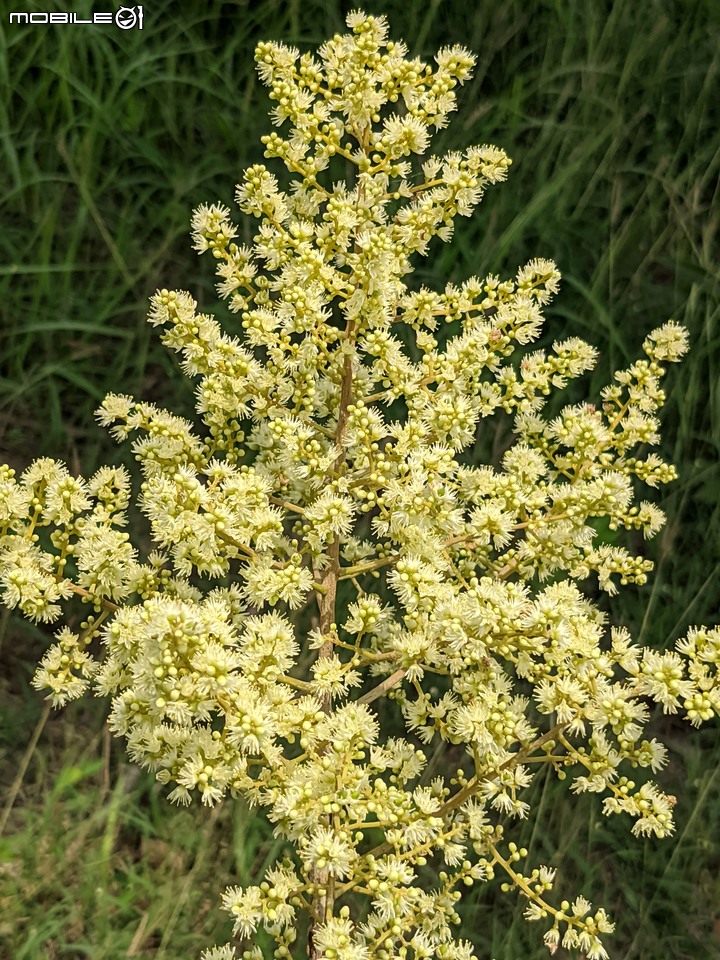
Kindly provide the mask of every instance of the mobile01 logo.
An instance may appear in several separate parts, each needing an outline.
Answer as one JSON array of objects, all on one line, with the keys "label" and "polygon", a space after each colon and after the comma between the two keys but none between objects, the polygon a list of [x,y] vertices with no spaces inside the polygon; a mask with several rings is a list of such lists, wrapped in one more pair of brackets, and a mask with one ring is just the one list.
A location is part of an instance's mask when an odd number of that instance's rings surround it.
[{"label": "mobile01 logo", "polygon": [[9,13],[9,24],[17,24],[38,26],[51,25],[84,25],[91,24],[114,25],[122,30],[143,29],[143,9],[141,5],[119,7],[115,13],[109,12],[94,12],[87,17],[83,17],[73,12],[21,12],[15,11]]}]

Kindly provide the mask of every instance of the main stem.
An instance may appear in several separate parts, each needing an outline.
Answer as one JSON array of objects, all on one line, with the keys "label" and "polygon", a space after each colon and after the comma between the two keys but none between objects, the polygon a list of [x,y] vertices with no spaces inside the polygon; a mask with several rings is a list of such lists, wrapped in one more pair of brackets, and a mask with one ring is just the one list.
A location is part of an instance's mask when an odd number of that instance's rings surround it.
[{"label": "main stem", "polygon": [[[325,570],[315,575],[326,592],[318,594],[320,630],[325,640],[318,653],[319,658],[332,656],[334,648],[333,633],[336,620],[335,606],[340,567],[340,544],[337,535],[328,550],[329,563]],[[321,954],[315,942],[315,928],[332,917],[335,897],[335,881],[328,874],[327,869],[315,869],[313,876],[315,890],[311,904],[308,934],[308,957],[312,960],[318,960]],[[337,424],[334,439],[338,454],[331,472],[337,474],[345,459],[343,442],[348,416],[348,407],[351,402],[353,381],[352,372],[352,357],[348,352],[344,358]],[[363,132],[354,131],[355,137],[365,154],[369,154],[369,126]],[[343,339],[347,342],[351,340],[355,331],[354,321],[348,317]],[[323,710],[329,713],[331,706],[330,698],[326,697],[323,702]],[[364,191],[361,185],[358,190],[358,203],[364,201]]]},{"label": "main stem", "polygon": [[[315,571],[315,577],[325,591],[318,594],[320,630],[325,640],[318,654],[319,659],[332,656],[334,648],[333,633],[336,617],[335,607],[340,565],[340,543],[337,535],[328,548],[329,563],[323,572]],[[335,894],[335,882],[325,869],[315,869],[313,876],[315,888],[311,904],[308,934],[308,955],[311,960],[318,960],[321,951],[316,947],[314,932],[316,927],[332,917]],[[340,449],[332,471],[336,471],[342,466],[345,456],[342,446],[352,391],[352,357],[345,355],[338,418],[334,444]],[[344,339],[349,339],[354,331],[352,321],[348,320]],[[330,697],[325,697],[322,704],[323,710],[329,713],[331,706]]]}]

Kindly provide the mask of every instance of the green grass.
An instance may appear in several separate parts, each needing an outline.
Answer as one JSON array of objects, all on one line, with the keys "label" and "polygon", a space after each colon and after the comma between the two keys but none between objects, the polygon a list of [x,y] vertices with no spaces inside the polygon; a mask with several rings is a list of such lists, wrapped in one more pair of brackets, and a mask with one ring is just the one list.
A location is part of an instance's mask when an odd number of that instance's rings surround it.
[{"label": "green grass", "polygon": [[[416,280],[435,285],[485,272],[509,273],[532,256],[553,257],[564,272],[563,290],[548,314],[548,337],[583,336],[601,349],[601,360],[587,387],[594,396],[614,368],[636,356],[645,333],[671,316],[689,327],[692,353],[670,376],[663,452],[679,466],[680,480],[659,495],[670,522],[649,551],[658,564],[651,583],[605,604],[614,623],[626,622],[641,641],[660,646],[672,643],[688,623],[717,622],[720,605],[719,501],[720,407],[718,232],[720,6],[713,0],[539,0],[371,2],[365,8],[390,15],[392,32],[428,58],[441,45],[461,41],[479,54],[476,78],[463,92],[460,112],[441,139],[445,149],[490,141],[506,149],[514,161],[508,183],[490,190],[474,219],[459,223],[455,240],[420,264]],[[189,414],[193,392],[144,320],[147,298],[159,285],[187,287],[209,311],[215,309],[212,273],[188,246],[189,211],[201,201],[230,201],[242,168],[262,158],[259,136],[268,129],[266,93],[254,77],[252,51],[260,38],[313,46],[342,27],[343,6],[321,0],[209,1],[178,13],[177,5],[161,0],[146,7],[143,33],[88,27],[45,29],[0,25],[0,457],[20,467],[39,454],[59,456],[85,472],[117,452],[93,421],[92,411],[108,389],[134,393]],[[102,739],[102,704],[53,714],[31,758],[0,849],[0,958],[188,958],[229,931],[216,905],[224,882],[247,882],[271,852],[271,832],[260,820],[228,806],[211,822],[204,810],[173,811],[148,779],[125,766],[119,746]],[[537,818],[527,822],[524,840],[534,859],[562,860],[559,888],[575,889],[611,909],[619,922],[611,953],[620,960],[720,958],[718,861],[720,857],[720,736],[716,726],[695,734],[660,716],[655,727],[670,745],[672,761],[661,782],[678,796],[676,837],[663,843],[633,840],[627,822],[602,820],[595,799],[566,796],[566,787],[545,780],[536,785]],[[11,619],[2,651],[0,784],[11,782],[43,706],[27,684],[47,634]],[[546,955],[515,901],[488,888],[467,896],[463,934],[477,942],[480,960],[533,960]],[[508,426],[491,423],[478,448],[490,454],[502,447]],[[28,8],[62,10],[67,4],[41,3]]]}]

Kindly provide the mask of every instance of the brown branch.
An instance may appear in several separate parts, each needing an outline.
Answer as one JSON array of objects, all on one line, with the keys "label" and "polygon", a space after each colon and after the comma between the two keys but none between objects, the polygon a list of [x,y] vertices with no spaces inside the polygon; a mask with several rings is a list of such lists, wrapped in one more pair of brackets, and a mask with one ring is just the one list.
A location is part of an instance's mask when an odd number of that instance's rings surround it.
[{"label": "brown branch", "polygon": [[403,680],[407,673],[407,670],[399,669],[389,676],[382,682],[355,701],[356,704],[366,704],[371,702],[386,693]]},{"label": "brown branch", "polygon": [[78,595],[92,599],[93,601],[98,602],[107,610],[112,612],[116,612],[120,610],[121,606],[105,598],[96,595],[92,592],[75,584],[67,582],[68,588]]}]

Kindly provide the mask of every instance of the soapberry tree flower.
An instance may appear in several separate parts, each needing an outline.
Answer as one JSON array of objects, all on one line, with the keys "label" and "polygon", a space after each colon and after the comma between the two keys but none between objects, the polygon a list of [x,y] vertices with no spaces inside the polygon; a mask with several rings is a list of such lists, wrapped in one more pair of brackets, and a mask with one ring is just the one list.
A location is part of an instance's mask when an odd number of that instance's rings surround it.
[{"label": "soapberry tree flower", "polygon": [[[467,960],[474,949],[455,934],[462,888],[499,879],[522,899],[552,954],[560,945],[592,960],[609,956],[602,942],[613,922],[580,893],[555,894],[556,866],[527,863],[528,852],[512,841],[514,821],[531,816],[527,789],[543,766],[571,782],[571,791],[599,793],[605,815],[626,814],[636,835],[671,835],[673,801],[650,778],[664,766],[667,751],[644,731],[653,702],[697,725],[720,713],[719,629],[693,628],[670,652],[639,646],[584,594],[583,584],[614,594],[620,585],[644,583],[653,563],[600,536],[601,529],[659,532],[665,514],[638,492],[673,480],[676,470],[647,449],[658,442],[665,370],[687,350],[687,332],[671,320],[646,336],[643,358],[616,374],[597,402],[567,405],[552,417],[542,415],[547,396],[594,367],[597,350],[574,336],[531,351],[561,277],[553,261],[533,258],[511,277],[474,277],[438,290],[410,282],[415,262],[453,237],[457,218],[471,216],[488,188],[505,180],[511,162],[502,149],[484,144],[441,156],[429,153],[432,135],[446,125],[475,60],[462,46],[441,49],[432,66],[410,56],[404,43],[388,41],[386,19],[357,12],[314,56],[274,42],[257,46],[257,67],[274,103],[263,163],[246,169],[235,197],[241,213],[257,221],[251,244],[242,245],[227,206],[201,206],[191,219],[194,246],[211,257],[232,317],[225,330],[184,291],[161,289],[151,299],[150,320],[196,385],[197,416],[192,422],[129,396],[110,394],[97,414],[118,441],[129,437],[143,477],[138,489],[125,467],[103,467],[86,481],[52,459],[39,459],[19,476],[5,466],[0,473],[0,574],[4,603],[36,621],[61,624],[33,680],[58,707],[88,691],[112,698],[109,726],[127,741],[129,756],[169,786],[171,801],[212,805],[243,797],[286,841],[286,855],[251,887],[228,886],[222,904],[233,918],[236,943],[205,950],[204,960],[302,956],[327,960]],[[490,416],[506,414],[515,437],[497,464],[476,464],[468,454]],[[152,550],[141,555],[142,532],[128,529],[128,508],[134,499],[149,523]],[[462,758],[432,774],[429,751]]]}]

